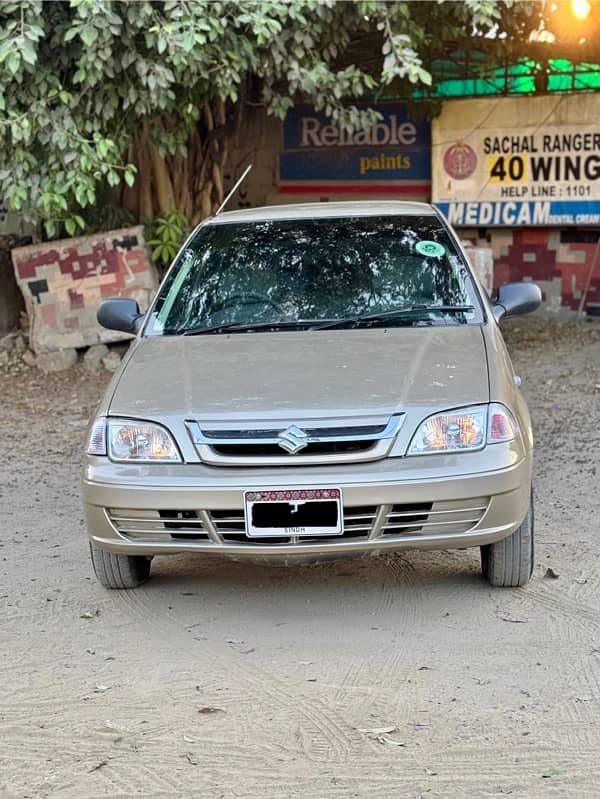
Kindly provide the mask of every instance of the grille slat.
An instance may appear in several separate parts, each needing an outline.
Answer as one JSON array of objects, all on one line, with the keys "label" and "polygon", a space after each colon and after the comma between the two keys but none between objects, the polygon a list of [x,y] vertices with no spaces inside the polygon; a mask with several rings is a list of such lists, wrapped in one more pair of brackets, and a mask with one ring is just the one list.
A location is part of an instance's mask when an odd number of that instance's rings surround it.
[{"label": "grille slat", "polygon": [[[366,438],[379,435],[386,430],[387,424],[378,425],[327,427],[303,428],[304,432],[311,438],[332,438],[351,437],[355,439],[360,436]],[[251,442],[266,439],[272,441],[276,440],[278,435],[286,425],[273,429],[238,429],[210,430],[202,429],[201,433],[205,438],[218,440],[222,443],[232,439],[239,442],[246,440]]]},{"label": "grille slat", "polygon": [[131,517],[121,517],[112,515],[111,518],[113,522],[119,525],[123,524],[136,523],[143,521],[144,525],[152,524],[156,524],[164,527],[165,523],[172,525],[183,526],[190,526],[197,527],[202,526],[201,522],[196,518],[192,519],[183,519],[167,517],[157,518]]},{"label": "grille slat", "polygon": [[[427,511],[427,515],[453,514],[460,513],[468,513],[482,511],[486,510],[486,506],[480,506],[476,507],[472,507],[451,509],[431,510]],[[416,511],[403,511],[401,512],[391,512],[388,516],[388,518],[393,518],[409,516],[414,516]]]},{"label": "grille slat", "polygon": [[461,524],[475,523],[480,520],[477,518],[473,518],[469,519],[465,519],[453,520],[445,522],[429,522],[423,521],[415,523],[410,523],[386,524],[385,527],[386,530],[397,528],[419,528],[441,526],[447,527],[452,525]]}]

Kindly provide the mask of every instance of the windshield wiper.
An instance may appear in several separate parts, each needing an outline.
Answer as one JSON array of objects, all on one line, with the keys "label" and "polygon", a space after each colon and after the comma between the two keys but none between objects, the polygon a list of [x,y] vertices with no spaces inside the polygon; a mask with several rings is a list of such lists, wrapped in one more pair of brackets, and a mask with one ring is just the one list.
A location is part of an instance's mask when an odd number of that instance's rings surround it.
[{"label": "windshield wiper", "polygon": [[364,322],[375,321],[389,317],[400,317],[412,314],[436,312],[445,313],[462,313],[475,310],[473,305],[439,305],[413,304],[415,305],[400,306],[382,311],[359,315],[340,319],[310,328],[313,331],[321,330],[330,328],[350,326],[357,326]]},{"label": "windshield wiper", "polygon": [[276,320],[268,322],[244,323],[233,322],[220,324],[206,327],[195,327],[187,329],[180,333],[184,336],[200,335],[212,333],[217,334],[225,332],[237,333],[238,332],[246,332],[254,330],[300,328],[309,328],[314,324],[315,320]]}]

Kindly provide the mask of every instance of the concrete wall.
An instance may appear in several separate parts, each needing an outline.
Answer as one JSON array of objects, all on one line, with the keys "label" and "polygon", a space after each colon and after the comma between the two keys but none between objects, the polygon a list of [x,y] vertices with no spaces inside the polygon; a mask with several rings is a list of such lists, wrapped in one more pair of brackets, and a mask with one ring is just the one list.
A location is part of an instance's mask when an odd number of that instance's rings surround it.
[{"label": "concrete wall", "polygon": [[12,256],[17,282],[23,294],[30,324],[30,347],[37,353],[49,352],[61,349],[83,347],[99,342],[117,341],[130,337],[125,334],[100,328],[96,320],[96,311],[101,299],[114,296],[133,297],[145,310],[157,286],[156,276],[145,249],[142,226],[76,238],[39,244],[12,250]]}]

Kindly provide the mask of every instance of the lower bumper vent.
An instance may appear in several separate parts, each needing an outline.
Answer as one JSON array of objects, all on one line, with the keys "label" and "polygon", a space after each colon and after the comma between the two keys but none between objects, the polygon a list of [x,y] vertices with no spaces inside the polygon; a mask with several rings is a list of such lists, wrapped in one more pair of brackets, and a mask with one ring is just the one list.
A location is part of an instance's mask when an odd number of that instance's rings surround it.
[{"label": "lower bumper vent", "polygon": [[147,542],[171,540],[212,542],[216,546],[229,543],[244,544],[250,547],[257,544],[297,543],[326,541],[355,540],[425,535],[429,536],[465,533],[477,525],[488,507],[489,498],[483,497],[468,500],[344,507],[343,535],[331,536],[246,538],[244,515],[242,509],[220,510],[162,510],[106,509],[107,516],[120,535],[128,539]]}]

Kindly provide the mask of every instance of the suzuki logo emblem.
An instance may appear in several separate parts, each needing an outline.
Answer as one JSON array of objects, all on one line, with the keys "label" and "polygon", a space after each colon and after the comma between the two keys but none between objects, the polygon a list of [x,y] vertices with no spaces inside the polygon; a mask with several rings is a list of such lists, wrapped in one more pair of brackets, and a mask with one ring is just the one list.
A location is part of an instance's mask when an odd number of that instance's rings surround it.
[{"label": "suzuki logo emblem", "polygon": [[291,454],[295,454],[307,446],[309,438],[306,433],[295,425],[292,425],[278,435],[278,445]]}]

